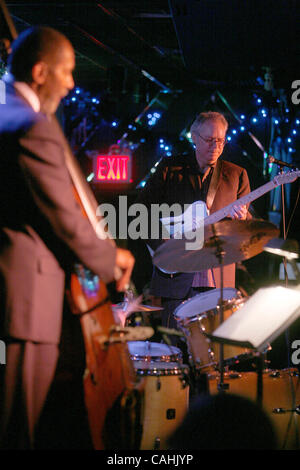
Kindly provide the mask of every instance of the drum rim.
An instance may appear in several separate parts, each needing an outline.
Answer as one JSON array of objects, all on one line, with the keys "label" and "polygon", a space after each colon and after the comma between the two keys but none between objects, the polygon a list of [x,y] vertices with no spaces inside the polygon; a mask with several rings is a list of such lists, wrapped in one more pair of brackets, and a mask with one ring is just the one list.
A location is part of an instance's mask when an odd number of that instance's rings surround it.
[{"label": "drum rim", "polygon": [[[204,292],[185,300],[175,309],[173,314],[177,321],[179,321],[188,318],[192,318],[190,317],[183,317],[178,315],[180,309],[191,303],[195,302],[195,300],[208,295],[208,296],[212,296],[212,294],[216,295],[217,291],[220,292],[221,289],[217,288],[212,290]],[[229,299],[225,299],[228,303],[228,301],[232,301],[235,299],[237,299],[240,292],[238,289],[234,288],[229,288],[229,287],[223,289],[223,293],[227,291],[233,291],[236,293],[236,297],[232,297]],[[202,312],[198,312],[197,314],[193,314],[198,316],[207,312],[207,311],[211,311],[215,309],[217,305],[215,307],[207,310],[203,310]]]},{"label": "drum rim", "polygon": [[[131,355],[130,345],[133,345],[133,343],[137,344],[147,344],[145,343],[161,346],[167,349],[167,354],[165,354],[170,356],[180,354],[180,352],[181,352],[179,348],[175,346],[166,344],[164,343],[160,343],[149,341],[128,341],[127,343],[128,349]],[[158,355],[148,354],[144,354],[141,356],[146,357],[150,356],[153,357],[157,357],[165,355],[163,354],[163,353]],[[153,351],[149,351],[150,353]],[[134,353],[131,354],[135,355]]]},{"label": "drum rim", "polygon": [[[192,316],[178,318],[180,317],[175,316],[175,312],[174,311],[174,316],[177,322],[181,325],[186,326],[190,324],[210,317],[214,315],[218,315],[220,313],[219,310],[220,308],[218,304],[215,308],[211,309],[209,309],[201,313],[196,314]],[[225,310],[229,308],[228,307],[237,305],[242,302],[245,302],[247,298],[245,297],[240,298],[238,297],[239,298],[235,298],[229,299],[224,301],[225,305],[224,306]]]},{"label": "drum rim", "polygon": [[[151,365],[155,367],[150,368],[146,367],[142,368],[143,367],[136,367],[137,365],[135,362],[134,367],[136,375],[161,377],[162,376],[176,376],[185,375],[189,374],[189,366],[185,364],[182,364],[175,362],[168,363],[168,362],[148,363],[149,362],[139,361],[145,363],[145,365]],[[157,367],[158,363],[165,367]]]},{"label": "drum rim", "polygon": [[[176,355],[162,355],[158,356],[142,355],[134,355],[130,354],[130,356],[133,362],[135,362],[140,361],[144,359],[144,363],[145,362],[152,364],[159,362],[163,362],[168,363],[177,362],[179,363],[182,359],[182,353],[180,353]],[[149,358],[149,360],[145,359]],[[163,360],[161,359],[164,358]]]}]

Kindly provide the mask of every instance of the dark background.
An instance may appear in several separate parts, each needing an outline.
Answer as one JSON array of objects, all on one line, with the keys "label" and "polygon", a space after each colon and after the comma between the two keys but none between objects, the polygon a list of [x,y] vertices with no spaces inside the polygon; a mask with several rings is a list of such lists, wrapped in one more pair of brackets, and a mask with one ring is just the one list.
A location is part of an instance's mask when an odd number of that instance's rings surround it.
[{"label": "dark background", "polygon": [[[37,1],[21,0],[5,2],[17,33],[33,25],[49,25],[61,31],[71,40],[76,52],[75,89],[63,100],[58,115],[87,178],[93,170],[92,153],[108,153],[110,146],[117,143],[130,150],[132,158],[132,181],[128,184],[111,185],[89,182],[99,203],[107,200],[118,206],[118,196],[126,194],[132,203],[136,198],[142,181],[146,180],[150,170],[160,158],[188,150],[191,145],[186,134],[197,113],[206,110],[215,110],[224,113],[230,124],[229,139],[223,157],[247,168],[252,190],[270,180],[277,172],[277,166],[268,167],[262,149],[280,159],[299,166],[300,105],[292,103],[292,82],[299,79],[299,39],[296,26],[299,22],[298,0],[244,0],[203,0]],[[279,277],[279,265],[282,260],[266,253],[261,254],[242,263],[237,272],[238,285],[249,296],[262,286],[284,283]],[[277,223],[283,238],[282,208],[280,191],[269,193],[252,203],[252,210],[255,216]],[[133,280],[139,293],[145,292],[152,272],[151,260],[143,243],[129,241],[127,245],[137,257]],[[299,207],[297,203],[299,182],[284,186],[285,200],[286,237],[299,240]],[[3,20],[1,26],[0,37],[11,37],[11,32]],[[147,114],[160,113],[155,125],[149,125]],[[296,323],[291,329],[293,337],[299,338],[299,328]],[[160,138],[169,145],[170,149],[160,148]],[[280,344],[278,357],[281,363],[283,347]],[[287,344],[284,334],[278,341]],[[277,354],[275,350],[273,361],[277,364]]]}]

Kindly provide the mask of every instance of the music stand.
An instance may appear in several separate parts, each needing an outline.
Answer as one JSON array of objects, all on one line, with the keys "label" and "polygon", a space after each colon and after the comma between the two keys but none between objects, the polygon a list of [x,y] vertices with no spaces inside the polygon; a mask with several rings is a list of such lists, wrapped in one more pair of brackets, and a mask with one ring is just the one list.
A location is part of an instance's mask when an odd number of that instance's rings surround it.
[{"label": "music stand", "polygon": [[[251,349],[260,356],[278,336],[292,324],[300,315],[300,290],[278,286],[259,289],[238,311],[234,313],[226,320],[214,331],[210,334],[203,332],[212,342],[231,345]],[[257,373],[258,377],[257,384],[257,400],[260,405],[262,402],[262,365],[260,361]]]}]

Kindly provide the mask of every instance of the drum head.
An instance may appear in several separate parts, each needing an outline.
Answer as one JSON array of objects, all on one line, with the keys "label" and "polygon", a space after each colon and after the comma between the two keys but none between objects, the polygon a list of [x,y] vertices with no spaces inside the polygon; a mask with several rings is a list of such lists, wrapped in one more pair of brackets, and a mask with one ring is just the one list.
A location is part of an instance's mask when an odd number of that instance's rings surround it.
[{"label": "drum head", "polygon": [[162,362],[176,362],[180,360],[182,356],[180,349],[166,344],[147,341],[129,341],[127,342],[130,355],[133,360],[145,360],[153,362],[159,361]]},{"label": "drum head", "polygon": [[[219,302],[221,293],[221,289],[215,289],[202,293],[187,300],[177,307],[174,313],[175,319],[182,320],[190,318],[216,308]],[[238,292],[235,288],[223,288],[223,300],[226,301],[230,300],[236,297]]]}]

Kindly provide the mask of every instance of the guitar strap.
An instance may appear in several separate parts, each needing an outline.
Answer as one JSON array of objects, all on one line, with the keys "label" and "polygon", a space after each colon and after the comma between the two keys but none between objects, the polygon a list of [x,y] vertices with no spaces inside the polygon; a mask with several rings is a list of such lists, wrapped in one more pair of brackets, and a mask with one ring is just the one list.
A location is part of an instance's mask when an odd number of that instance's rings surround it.
[{"label": "guitar strap", "polygon": [[209,215],[210,211],[211,207],[212,207],[215,196],[219,181],[221,172],[222,164],[222,160],[218,159],[213,171],[212,177],[210,183],[207,195],[206,202],[208,213]]}]

